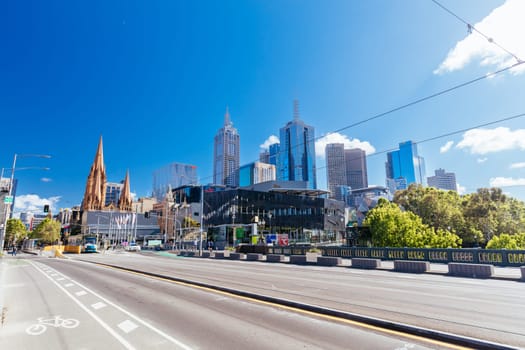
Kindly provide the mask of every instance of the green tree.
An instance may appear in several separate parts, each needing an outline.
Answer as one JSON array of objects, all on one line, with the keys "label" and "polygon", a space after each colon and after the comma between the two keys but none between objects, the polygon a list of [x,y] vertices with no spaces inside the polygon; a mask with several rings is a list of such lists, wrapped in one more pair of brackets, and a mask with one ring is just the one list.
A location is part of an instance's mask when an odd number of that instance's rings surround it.
[{"label": "green tree", "polygon": [[391,203],[384,199],[380,199],[377,206],[368,212],[364,224],[369,227],[371,233],[373,245],[385,247],[426,247],[430,248],[443,247],[458,247],[461,243],[461,239],[456,235],[448,231],[442,230],[435,231],[434,229],[424,224],[419,216],[410,211],[402,211],[397,204]]},{"label": "green tree", "polygon": [[27,230],[25,226],[20,219],[9,219],[7,222],[5,239],[8,243],[8,245],[16,244],[18,242],[23,239],[28,235]]},{"label": "green tree", "polygon": [[32,237],[40,239],[46,243],[53,244],[60,239],[60,232],[61,226],[60,222],[57,221],[50,218],[45,218],[33,231]]},{"label": "green tree", "polygon": [[525,233],[519,234],[509,235],[511,234],[500,234],[499,236],[495,236],[487,243],[486,248],[489,249],[525,249]]}]

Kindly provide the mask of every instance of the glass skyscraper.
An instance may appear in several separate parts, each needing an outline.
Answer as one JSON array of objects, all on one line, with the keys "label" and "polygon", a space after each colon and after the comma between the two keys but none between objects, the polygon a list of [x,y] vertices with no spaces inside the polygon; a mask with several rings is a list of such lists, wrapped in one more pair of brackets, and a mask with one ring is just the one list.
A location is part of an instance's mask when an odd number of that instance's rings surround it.
[{"label": "glass skyscraper", "polygon": [[[390,152],[387,153],[386,171],[387,183],[390,183],[391,187],[394,182],[387,180],[401,180],[396,182],[400,184],[405,183],[405,187],[413,183],[424,184],[425,172],[424,159],[418,155],[417,149],[417,145],[411,141],[407,141],[399,144],[399,150]],[[397,184],[395,190],[401,189]]]},{"label": "glass skyscraper", "polygon": [[299,117],[298,102],[294,101],[294,116],[293,120],[287,123],[284,127],[280,129],[280,148],[277,167],[277,179],[281,181],[307,181],[307,188],[313,189],[317,188],[315,157],[315,137],[314,128],[305,124]]},{"label": "glass skyscraper", "polygon": [[154,171],[153,174],[153,196],[159,201],[163,200],[170,187],[173,189],[185,185],[195,185],[198,183],[197,172],[197,167],[193,165],[178,163],[174,162]]},{"label": "glass skyscraper", "polygon": [[217,133],[214,140],[214,157],[213,161],[214,169],[214,184],[236,187],[239,185],[240,148],[240,137],[236,129],[230,119],[230,115],[228,109],[226,111],[224,121],[224,125]]}]

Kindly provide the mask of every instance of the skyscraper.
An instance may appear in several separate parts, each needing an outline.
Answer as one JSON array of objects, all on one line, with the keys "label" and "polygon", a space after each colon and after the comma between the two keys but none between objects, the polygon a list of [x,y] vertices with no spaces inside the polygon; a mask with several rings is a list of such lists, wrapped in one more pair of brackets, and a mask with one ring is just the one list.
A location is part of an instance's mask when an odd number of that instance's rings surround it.
[{"label": "skyscraper", "polygon": [[170,186],[173,189],[186,185],[194,185],[198,183],[197,168],[195,165],[174,162],[158,169],[153,172],[153,197],[157,199],[159,202],[163,200]]},{"label": "skyscraper", "polygon": [[435,172],[435,176],[427,177],[428,186],[433,187],[440,189],[448,190],[457,191],[457,186],[455,173],[450,172],[446,173],[444,169],[436,169]]},{"label": "skyscraper", "polygon": [[365,151],[357,148],[344,150],[344,144],[340,143],[328,144],[325,149],[327,166],[327,177],[328,185],[332,198],[339,200],[343,200],[349,188],[354,190],[368,187],[366,159],[366,155]]},{"label": "skyscraper", "polygon": [[424,184],[425,175],[424,159],[418,155],[417,149],[417,145],[411,141],[407,141],[399,144],[399,150],[393,151],[387,153],[387,161],[385,165],[386,169],[387,185],[393,193],[398,190],[403,189],[412,183]]},{"label": "skyscraper", "polygon": [[330,192],[330,197],[338,200],[342,200],[342,194],[340,190],[341,186],[347,186],[347,182],[345,160],[345,152],[343,143],[335,143],[333,144],[328,144],[325,149],[326,159],[328,188]]},{"label": "skyscraper", "polygon": [[229,112],[227,107],[224,119],[224,125],[217,133],[214,140],[214,184],[220,184],[234,187],[238,186],[239,182],[240,148],[240,137],[236,129],[231,121]]},{"label": "skyscraper", "polygon": [[280,150],[277,165],[277,178],[281,181],[307,181],[307,188],[313,189],[317,188],[315,157],[315,147],[314,143],[315,135],[314,128],[305,124],[299,117],[299,110],[298,101],[294,101],[294,115],[293,120],[287,123],[284,127],[280,129]]},{"label": "skyscraper", "polygon": [[366,153],[363,149],[356,148],[345,150],[345,158],[347,185],[354,189],[360,189],[368,187],[368,179],[367,170]]}]

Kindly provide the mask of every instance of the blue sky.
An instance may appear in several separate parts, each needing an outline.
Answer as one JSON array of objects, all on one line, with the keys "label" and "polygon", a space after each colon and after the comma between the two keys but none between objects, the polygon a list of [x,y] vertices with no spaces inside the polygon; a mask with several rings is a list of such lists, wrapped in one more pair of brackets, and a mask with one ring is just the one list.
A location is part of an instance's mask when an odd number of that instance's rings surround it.
[{"label": "blue sky", "polygon": [[[352,124],[516,63],[513,57],[475,32],[469,35],[466,25],[430,0],[358,0],[160,1],[30,1],[4,1],[0,6],[0,112],[3,132],[0,141],[0,167],[10,168],[15,154],[50,154],[52,158],[19,157],[16,167],[50,167],[50,171],[28,169],[15,172],[19,183],[16,210],[38,210],[47,202],[55,210],[80,204],[100,134],[103,138],[108,181],[121,181],[129,168],[132,192],[140,197],[150,195],[153,171],[171,162],[195,164],[202,183],[212,182],[213,136],[222,125],[226,105],[241,136],[241,164],[257,160],[261,146],[292,118],[294,98],[300,101],[301,119],[315,127],[319,145],[338,140],[368,149],[369,184],[385,185],[384,152],[407,140],[419,141],[525,113],[525,65],[349,129]],[[427,177],[439,168],[454,172],[464,194],[481,187],[500,186],[510,195],[525,201],[525,116],[504,122],[418,144],[418,151],[426,160]],[[525,12],[525,2],[518,0],[442,0],[438,1],[508,51],[525,61],[524,22],[518,17]],[[320,151],[317,158],[319,187],[326,188],[325,155]],[[329,134],[345,127],[339,134]]]}]

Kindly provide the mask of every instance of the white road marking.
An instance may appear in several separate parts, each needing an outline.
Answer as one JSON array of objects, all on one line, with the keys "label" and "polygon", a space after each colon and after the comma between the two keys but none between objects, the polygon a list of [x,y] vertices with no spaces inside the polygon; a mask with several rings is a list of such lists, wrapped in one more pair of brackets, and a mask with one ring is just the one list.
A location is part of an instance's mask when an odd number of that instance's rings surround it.
[{"label": "white road marking", "polygon": [[119,328],[126,333],[129,333],[139,327],[136,324],[129,320],[125,320],[127,321],[122,322],[119,324],[118,325]]},{"label": "white road marking", "polygon": [[[65,275],[64,276],[72,281],[82,288],[98,298],[104,301],[107,305],[111,306],[132,318],[132,319],[153,331],[178,347],[185,350],[192,350],[193,348],[185,344],[153,326],[119,306],[115,304],[78,282]],[[130,344],[121,336],[117,333],[94,313],[85,306],[57,282],[47,276],[45,276],[54,283],[83,309],[106,329],[128,349],[134,349],[134,347]],[[33,262],[29,262],[35,267]]]},{"label": "white road marking", "polygon": [[65,289],[57,282],[52,279],[52,278],[48,276],[36,266],[35,266],[33,262],[30,262],[37,270],[42,272],[45,277],[46,277],[60,289],[80,307],[90,315],[94,319],[116,339],[127,349],[132,350],[136,350],[130,343],[114,330],[100,318],[90,310],[70,293]]},{"label": "white road marking", "polygon": [[96,310],[98,310],[107,306],[105,303],[101,302],[97,302],[97,303],[91,305],[92,308]]},{"label": "white road marking", "polygon": [[74,284],[72,283],[69,283],[65,284],[65,287],[69,288],[70,287],[74,286]]},{"label": "white road marking", "polygon": [[83,296],[89,294],[85,291],[78,291],[80,292],[76,292],[75,295],[78,296]]},{"label": "white road marking", "polygon": [[61,277],[56,279],[58,281],[66,280],[64,279],[66,278]]}]

